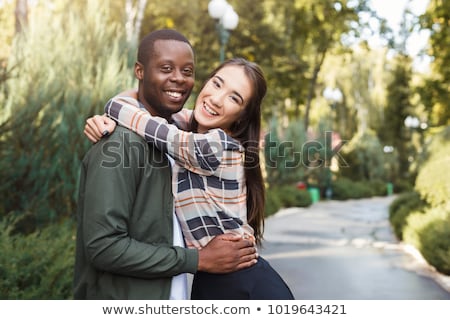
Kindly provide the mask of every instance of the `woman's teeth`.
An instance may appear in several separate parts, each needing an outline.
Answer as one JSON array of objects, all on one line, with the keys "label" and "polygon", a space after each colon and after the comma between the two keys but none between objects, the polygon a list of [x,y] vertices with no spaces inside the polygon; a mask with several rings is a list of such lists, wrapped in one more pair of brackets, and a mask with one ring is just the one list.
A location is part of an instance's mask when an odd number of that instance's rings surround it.
[{"label": "woman's teeth", "polygon": [[218,113],[211,109],[205,104],[204,107],[207,112],[212,115],[218,115]]}]

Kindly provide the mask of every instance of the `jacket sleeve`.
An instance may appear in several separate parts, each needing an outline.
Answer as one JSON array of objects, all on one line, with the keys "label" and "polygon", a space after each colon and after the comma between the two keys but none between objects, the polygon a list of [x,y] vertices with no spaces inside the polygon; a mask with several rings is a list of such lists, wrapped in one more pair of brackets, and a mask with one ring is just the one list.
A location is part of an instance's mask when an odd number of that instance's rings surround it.
[{"label": "jacket sleeve", "polygon": [[139,102],[133,98],[125,97],[115,97],[109,101],[105,107],[105,112],[120,125],[125,127],[135,132],[142,137],[148,142],[156,145],[158,149],[171,155],[178,163],[181,166],[192,172],[203,175],[213,175],[220,165],[223,159],[225,150],[232,150],[243,152],[243,148],[237,141],[226,135],[224,131],[220,129],[213,129],[204,134],[193,133],[181,130],[174,125],[170,124],[163,118],[150,115],[149,113],[139,108]]},{"label": "jacket sleeve", "polygon": [[131,237],[130,222],[137,194],[138,186],[142,179],[143,161],[139,154],[140,150],[136,146],[137,139],[145,145],[141,139],[131,132],[127,132],[136,138],[130,141],[120,136],[126,129],[118,128],[108,139],[104,139],[95,145],[83,162],[84,175],[82,204],[83,208],[82,218],[83,240],[88,258],[96,268],[113,273],[134,277],[149,278],[169,277],[181,273],[194,273],[197,268],[199,251],[170,245],[166,241],[143,242]]}]

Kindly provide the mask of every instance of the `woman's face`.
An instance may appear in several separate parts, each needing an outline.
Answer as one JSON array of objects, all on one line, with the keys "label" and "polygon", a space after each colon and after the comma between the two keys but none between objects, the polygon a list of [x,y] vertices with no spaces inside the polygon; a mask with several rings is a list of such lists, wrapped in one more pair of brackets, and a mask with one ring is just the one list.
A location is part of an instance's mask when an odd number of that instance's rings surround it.
[{"label": "woman's face", "polygon": [[198,124],[198,132],[202,133],[210,129],[219,128],[230,134],[229,129],[231,125],[239,119],[242,111],[247,105],[252,93],[252,89],[250,81],[241,66],[232,65],[228,65],[219,70],[206,84],[198,95],[195,106],[194,116]]}]

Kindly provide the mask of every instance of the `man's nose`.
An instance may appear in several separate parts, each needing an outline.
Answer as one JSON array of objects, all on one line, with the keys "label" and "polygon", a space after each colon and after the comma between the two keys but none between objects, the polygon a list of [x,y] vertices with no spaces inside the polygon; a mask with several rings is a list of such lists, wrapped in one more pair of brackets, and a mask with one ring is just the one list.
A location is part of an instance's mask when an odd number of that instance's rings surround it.
[{"label": "man's nose", "polygon": [[184,81],[186,80],[186,76],[179,70],[175,69],[172,73],[171,75],[171,79],[169,80],[176,82]]}]

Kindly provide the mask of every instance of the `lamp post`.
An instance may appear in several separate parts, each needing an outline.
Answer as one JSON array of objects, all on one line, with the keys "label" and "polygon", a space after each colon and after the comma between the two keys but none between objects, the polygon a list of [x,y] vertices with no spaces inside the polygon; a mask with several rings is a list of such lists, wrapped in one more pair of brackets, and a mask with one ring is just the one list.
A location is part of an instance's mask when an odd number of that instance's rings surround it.
[{"label": "lamp post", "polygon": [[422,126],[418,117],[409,115],[405,118],[404,123],[405,127],[408,129],[409,133],[410,146],[408,146],[409,151],[408,162],[412,162],[413,161],[413,157],[411,154],[411,150],[414,150],[413,140],[413,136],[414,130],[418,130],[417,129]]},{"label": "lamp post", "polygon": [[388,196],[389,196],[393,194],[393,170],[392,162],[393,160],[390,155],[394,152],[394,147],[390,145],[386,145],[383,147],[383,151],[386,156],[385,161],[387,168],[387,175],[386,192]]},{"label": "lamp post", "polygon": [[212,18],[216,20],[216,25],[217,31],[219,35],[220,45],[220,62],[223,62],[225,58],[225,49],[229,39],[230,31],[235,29],[238,24],[239,18],[237,14],[234,10],[232,6],[225,0],[211,0],[208,5],[208,10],[209,14]]},{"label": "lamp post", "polygon": [[[327,101],[329,101],[332,111],[334,111],[336,104],[342,100],[342,92],[337,88],[330,88],[328,87],[324,89],[323,95]],[[333,192],[331,184],[331,156],[330,159],[325,159],[326,172],[327,174],[326,181],[326,185],[325,196],[329,201],[332,197]],[[331,131],[333,131],[333,112],[331,112]],[[330,151],[325,154],[332,154]],[[332,141],[330,141],[330,149],[331,145]]]}]

